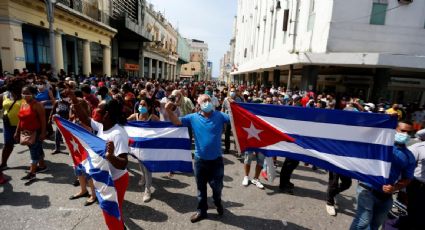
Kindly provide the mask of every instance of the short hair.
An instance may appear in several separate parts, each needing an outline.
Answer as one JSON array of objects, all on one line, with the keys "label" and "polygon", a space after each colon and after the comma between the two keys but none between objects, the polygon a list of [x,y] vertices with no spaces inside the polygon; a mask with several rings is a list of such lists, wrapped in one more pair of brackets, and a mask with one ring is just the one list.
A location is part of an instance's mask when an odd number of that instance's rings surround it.
[{"label": "short hair", "polygon": [[201,94],[201,96],[200,94],[197,100],[198,104],[201,104],[202,103],[204,99],[208,98],[211,99],[209,95],[205,94]]}]

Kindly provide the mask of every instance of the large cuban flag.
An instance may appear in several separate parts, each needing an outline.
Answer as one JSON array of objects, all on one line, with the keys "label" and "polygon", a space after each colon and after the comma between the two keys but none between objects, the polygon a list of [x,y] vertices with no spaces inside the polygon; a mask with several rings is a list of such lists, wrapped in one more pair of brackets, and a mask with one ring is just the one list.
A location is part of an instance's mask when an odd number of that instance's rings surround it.
[{"label": "large cuban flag", "polygon": [[121,218],[118,203],[116,190],[112,178],[108,162],[105,158],[106,150],[106,142],[86,130],[80,126],[56,116],[54,120],[62,135],[70,152],[75,167],[85,172],[93,181],[100,207],[104,211],[110,215],[119,219]]},{"label": "large cuban flag", "polygon": [[128,134],[130,139],[129,144],[131,154],[135,156],[150,172],[169,172],[173,171],[186,172],[190,173],[193,172],[192,164],[191,145],[187,127],[177,127],[168,122],[130,122],[124,127]]},{"label": "large cuban flag", "polygon": [[381,188],[389,177],[394,140],[395,130],[397,119],[388,115],[331,110],[259,104],[232,103],[231,106],[233,130],[237,139],[237,144],[240,151],[254,151],[261,152],[268,156],[277,156],[286,157],[312,164],[325,169],[369,183],[376,188]]}]

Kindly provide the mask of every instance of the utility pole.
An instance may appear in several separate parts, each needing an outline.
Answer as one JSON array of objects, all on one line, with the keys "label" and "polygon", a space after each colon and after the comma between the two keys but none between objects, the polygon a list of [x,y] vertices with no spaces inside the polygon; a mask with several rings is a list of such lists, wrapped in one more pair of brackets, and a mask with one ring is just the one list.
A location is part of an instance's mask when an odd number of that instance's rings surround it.
[{"label": "utility pole", "polygon": [[54,25],[54,6],[56,2],[56,0],[45,0],[47,12],[47,19],[49,23],[49,35],[50,51],[51,65],[52,77],[57,77],[56,62],[55,37],[53,23]]}]

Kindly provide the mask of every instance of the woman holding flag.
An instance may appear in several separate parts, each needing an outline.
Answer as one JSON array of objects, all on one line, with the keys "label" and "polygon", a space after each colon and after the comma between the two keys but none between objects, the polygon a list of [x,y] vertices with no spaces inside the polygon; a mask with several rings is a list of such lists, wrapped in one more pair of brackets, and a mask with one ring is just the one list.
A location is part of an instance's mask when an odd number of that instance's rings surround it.
[{"label": "woman holding flag", "polygon": [[90,118],[89,114],[85,114],[83,109],[79,109],[80,103],[72,91],[68,89],[68,94],[76,111],[76,115],[83,124],[90,127],[98,133],[96,135],[107,142],[105,158],[108,161],[117,194],[117,198],[120,211],[120,219],[116,218],[103,211],[105,221],[109,229],[125,229],[124,225],[122,211],[122,205],[129,180],[129,175],[127,169],[126,169],[128,162],[127,154],[129,153],[128,140],[128,135],[121,125],[125,124],[126,120],[122,113],[123,105],[118,101],[113,99],[108,102],[103,102],[98,105],[96,112],[96,120]]}]

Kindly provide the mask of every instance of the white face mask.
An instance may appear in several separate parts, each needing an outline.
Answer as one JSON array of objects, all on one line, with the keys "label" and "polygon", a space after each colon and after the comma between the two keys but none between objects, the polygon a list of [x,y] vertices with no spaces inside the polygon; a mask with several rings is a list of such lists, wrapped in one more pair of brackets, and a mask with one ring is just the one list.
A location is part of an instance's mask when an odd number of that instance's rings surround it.
[{"label": "white face mask", "polygon": [[72,100],[68,97],[62,98],[63,101],[70,103],[71,101]]}]

